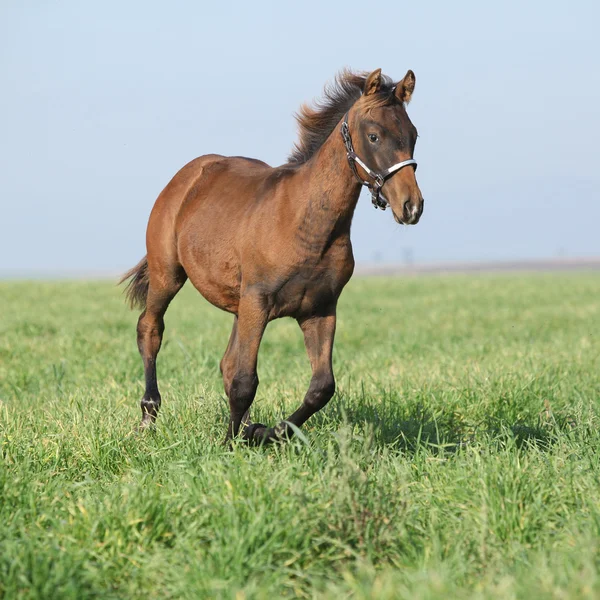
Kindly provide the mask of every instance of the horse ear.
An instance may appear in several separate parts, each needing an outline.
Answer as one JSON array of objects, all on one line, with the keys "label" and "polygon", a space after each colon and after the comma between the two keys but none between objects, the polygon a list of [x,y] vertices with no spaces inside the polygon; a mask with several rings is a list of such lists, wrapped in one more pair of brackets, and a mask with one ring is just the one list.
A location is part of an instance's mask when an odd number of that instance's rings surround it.
[{"label": "horse ear", "polygon": [[416,80],[414,72],[412,70],[408,70],[404,78],[397,84],[395,94],[398,99],[402,102],[409,103],[411,99],[415,86],[415,82]]},{"label": "horse ear", "polygon": [[380,90],[381,84],[381,69],[375,69],[367,78],[365,82],[363,93],[365,96],[370,95],[376,93]]}]

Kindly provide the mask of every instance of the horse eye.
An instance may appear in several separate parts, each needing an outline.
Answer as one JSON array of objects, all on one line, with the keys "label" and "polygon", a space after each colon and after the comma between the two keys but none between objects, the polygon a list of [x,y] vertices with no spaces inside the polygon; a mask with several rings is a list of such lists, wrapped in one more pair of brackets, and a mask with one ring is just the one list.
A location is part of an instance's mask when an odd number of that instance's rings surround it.
[{"label": "horse eye", "polygon": [[376,143],[378,140],[379,139],[377,135],[375,134],[368,134],[368,138],[371,143]]}]

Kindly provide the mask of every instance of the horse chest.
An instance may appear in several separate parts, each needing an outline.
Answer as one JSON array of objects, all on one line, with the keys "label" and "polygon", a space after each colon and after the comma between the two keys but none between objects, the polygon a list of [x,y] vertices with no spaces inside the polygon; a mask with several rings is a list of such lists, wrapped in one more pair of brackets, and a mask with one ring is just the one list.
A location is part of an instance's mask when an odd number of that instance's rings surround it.
[{"label": "horse chest", "polygon": [[299,317],[315,314],[335,303],[352,273],[354,262],[350,255],[350,260],[323,261],[315,265],[305,265],[287,274],[267,296],[267,301],[272,319],[287,316]]}]

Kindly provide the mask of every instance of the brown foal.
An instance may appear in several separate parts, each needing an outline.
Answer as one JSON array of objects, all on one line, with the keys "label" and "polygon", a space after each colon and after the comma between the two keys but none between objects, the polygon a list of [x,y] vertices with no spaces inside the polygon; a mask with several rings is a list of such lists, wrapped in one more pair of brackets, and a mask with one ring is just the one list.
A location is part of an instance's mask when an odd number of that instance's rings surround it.
[{"label": "brown foal", "polygon": [[[161,402],[157,383],[156,362],[163,335],[165,310],[188,278],[209,303],[234,315],[233,328],[220,366],[231,411],[227,439],[240,434],[248,440],[261,443],[280,439],[292,434],[290,423],[298,427],[328,403],[335,391],[332,358],[338,297],[353,273],[354,261],[350,236],[351,222],[362,184],[370,187],[375,204],[390,204],[395,220],[405,224],[417,224],[423,210],[423,199],[416,181],[413,154],[417,133],[405,110],[416,84],[412,70],[396,85],[378,69],[370,74],[341,73],[315,108],[303,106],[298,117],[300,138],[286,164],[273,168],[256,159],[210,155],[199,157],[182,168],[159,195],[148,221],[146,257],[122,278],[129,281],[126,291],[131,304],[144,308],[137,325],[137,339],[144,366],[146,386],[141,403],[143,428],[155,422]],[[270,320],[293,316],[301,326],[313,376],[301,406],[286,420],[271,428],[250,421],[249,412],[258,387],[257,357],[263,333]]]}]

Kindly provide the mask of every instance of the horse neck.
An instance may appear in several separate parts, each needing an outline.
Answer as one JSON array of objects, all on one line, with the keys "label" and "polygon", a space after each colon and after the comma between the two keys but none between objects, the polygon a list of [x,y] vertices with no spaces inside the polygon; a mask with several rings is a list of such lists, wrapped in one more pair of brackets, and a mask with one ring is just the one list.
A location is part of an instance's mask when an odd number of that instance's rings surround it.
[{"label": "horse neck", "polygon": [[324,241],[330,241],[332,235],[349,234],[352,219],[360,193],[361,186],[354,176],[347,162],[346,153],[338,125],[312,159],[302,167],[308,177],[308,188],[302,196],[299,208],[302,226],[304,230],[308,229],[315,239],[322,237]]}]

